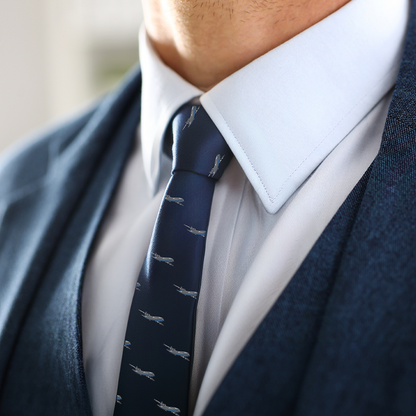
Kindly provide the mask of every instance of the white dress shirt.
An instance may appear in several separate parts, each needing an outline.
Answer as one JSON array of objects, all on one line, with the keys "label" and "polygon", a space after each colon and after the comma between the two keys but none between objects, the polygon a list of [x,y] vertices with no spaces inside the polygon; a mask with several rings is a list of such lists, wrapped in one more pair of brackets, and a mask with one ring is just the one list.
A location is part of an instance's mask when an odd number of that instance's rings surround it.
[{"label": "white dress shirt", "polygon": [[174,112],[189,100],[198,99],[220,130],[235,156],[216,186],[211,213],[197,314],[195,352],[191,384],[190,405],[196,416],[201,414],[237,356],[280,295],[324,229],[377,154],[401,56],[409,10],[409,0],[353,0],[337,12],[241,69],[204,94],[163,64],[153,49],[143,28],[140,35],[140,55],[143,77],[141,125],[138,130],[136,146],[129,159],[116,195],[94,248],[87,268],[83,290],[82,324],[84,367],[94,416],[109,416],[113,413],[125,333],[131,302],[139,272],[148,247],[153,226],[170,173],[171,162],[161,151],[164,132]]}]

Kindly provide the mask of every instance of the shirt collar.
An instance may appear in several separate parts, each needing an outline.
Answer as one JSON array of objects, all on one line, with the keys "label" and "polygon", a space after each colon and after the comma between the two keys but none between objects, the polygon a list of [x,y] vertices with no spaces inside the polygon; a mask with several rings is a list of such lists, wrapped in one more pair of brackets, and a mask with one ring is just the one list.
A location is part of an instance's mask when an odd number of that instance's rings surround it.
[{"label": "shirt collar", "polygon": [[325,158],[365,116],[395,83],[403,47],[409,10],[409,0],[354,0],[325,19],[236,72],[206,93],[194,87],[165,65],[156,54],[143,28],[140,37],[140,57],[143,76],[141,137],[145,171],[153,192],[158,186],[161,145],[165,129],[174,113],[181,105],[200,95],[200,101],[224,137],[268,212],[275,213]]}]

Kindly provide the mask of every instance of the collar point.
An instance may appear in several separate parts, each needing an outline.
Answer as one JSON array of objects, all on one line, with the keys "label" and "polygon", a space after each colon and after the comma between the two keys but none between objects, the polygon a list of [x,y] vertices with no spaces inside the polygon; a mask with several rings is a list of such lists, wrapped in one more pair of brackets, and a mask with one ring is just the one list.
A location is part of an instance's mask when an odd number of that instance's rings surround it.
[{"label": "collar point", "polygon": [[256,191],[261,201],[264,208],[267,212],[269,214],[273,215],[277,213],[281,208],[284,204],[284,198],[277,197],[274,199],[271,198],[265,189],[262,189],[259,193],[256,189]]}]

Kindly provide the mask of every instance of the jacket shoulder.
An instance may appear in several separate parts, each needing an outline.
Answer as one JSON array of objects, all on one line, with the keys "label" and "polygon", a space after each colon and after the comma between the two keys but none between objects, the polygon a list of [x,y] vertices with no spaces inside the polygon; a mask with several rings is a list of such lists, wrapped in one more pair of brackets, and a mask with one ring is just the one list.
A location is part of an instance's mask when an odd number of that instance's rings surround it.
[{"label": "jacket shoulder", "polygon": [[0,199],[29,187],[38,182],[43,180],[52,161],[60,156],[76,137],[77,135],[88,122],[96,110],[96,105],[64,119],[49,126],[22,140],[5,151],[0,157]]}]

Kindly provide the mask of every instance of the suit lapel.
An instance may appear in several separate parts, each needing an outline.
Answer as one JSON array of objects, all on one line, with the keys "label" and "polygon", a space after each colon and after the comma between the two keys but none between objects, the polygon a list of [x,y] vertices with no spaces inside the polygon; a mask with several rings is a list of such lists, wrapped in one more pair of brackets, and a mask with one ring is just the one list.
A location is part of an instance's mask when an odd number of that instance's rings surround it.
[{"label": "suit lapel", "polygon": [[357,213],[369,176],[368,171],[342,206],[319,239],[312,250],[244,349],[214,396],[204,415],[270,414],[277,415],[292,414],[298,393],[312,349],[316,341],[321,320],[334,283],[341,256]]},{"label": "suit lapel", "polygon": [[413,1],[407,40],[401,67],[386,124],[380,152],[375,161],[351,235],[347,242],[337,275],[336,283],[328,301],[317,339],[299,396],[296,414],[304,414],[308,408],[311,415],[362,415],[405,415],[414,414],[416,403],[415,389],[416,381],[416,258],[415,254],[416,240],[416,101],[416,2]]},{"label": "suit lapel", "polygon": [[379,155],[332,220],[300,268],[247,345],[224,380],[207,409],[205,415],[269,414],[278,415],[391,415],[412,414],[416,405],[416,399],[413,393],[416,382],[416,309],[414,300],[416,295],[416,258],[414,254],[416,243],[416,96],[416,8],[413,0],[412,14],[403,60],[387,120]]},{"label": "suit lapel", "polygon": [[[51,161],[47,176],[54,176],[50,182],[47,177],[38,191],[16,201],[13,206],[14,216],[13,221],[18,222],[29,214],[31,227],[41,226],[37,233],[40,249],[28,259],[22,259],[31,266],[19,277],[23,292],[25,284],[36,287],[34,296],[22,305],[24,313],[19,314],[20,323],[13,321],[14,341],[5,373],[0,409],[1,414],[19,414],[19,409],[26,409],[28,414],[89,415],[90,410],[83,370],[80,322],[81,289],[86,260],[98,228],[113,194],[130,150],[133,144],[140,113],[140,74],[134,73],[127,81],[119,93],[109,97],[97,108],[88,123],[73,137],[67,143],[56,137],[51,142],[55,157]],[[29,209],[39,205],[39,210]]]}]

